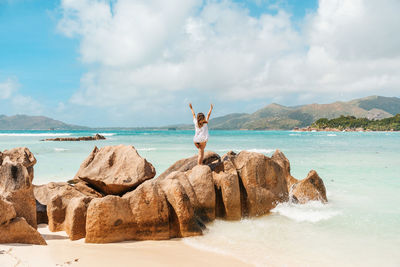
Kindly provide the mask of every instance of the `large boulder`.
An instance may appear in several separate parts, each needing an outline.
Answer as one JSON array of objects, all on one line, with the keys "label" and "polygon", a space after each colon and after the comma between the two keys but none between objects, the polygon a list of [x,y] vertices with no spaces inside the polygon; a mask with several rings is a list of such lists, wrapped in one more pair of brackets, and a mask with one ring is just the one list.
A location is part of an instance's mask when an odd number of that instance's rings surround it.
[{"label": "large boulder", "polygon": [[169,176],[164,179],[157,180],[157,185],[158,183],[165,196],[169,209],[170,238],[179,237],[184,237],[200,235],[202,234],[201,223],[200,224],[195,216],[194,208],[190,201],[190,199],[186,192],[184,187],[179,180],[172,176]]},{"label": "large boulder", "polygon": [[65,214],[64,228],[70,239],[71,240],[77,240],[86,237],[86,217],[88,206],[92,198],[90,197],[78,197],[70,200],[70,201],[66,209]]},{"label": "large boulder", "polygon": [[291,199],[295,202],[303,204],[309,201],[320,201],[324,203],[328,201],[326,194],[326,189],[324,185],[323,181],[319,176],[315,170],[311,170],[308,174],[306,178],[293,185],[291,192]]},{"label": "large boulder", "polygon": [[[50,231],[56,232],[65,230],[67,233],[71,233],[70,238],[74,240],[84,237],[80,233],[84,232],[85,226],[81,227],[79,231],[75,230],[74,229],[78,226],[72,226],[71,219],[67,215],[70,202],[76,198],[81,199],[89,199],[102,197],[103,195],[86,185],[86,182],[79,182],[76,184],[70,184],[63,182],[52,182],[47,184],[36,186],[34,186],[34,192],[37,203],[37,211],[38,223],[48,223]],[[83,205],[79,211],[74,211],[74,216],[73,220],[74,224],[78,222],[86,222],[86,213],[87,205]],[[45,214],[42,212],[42,208],[46,210]],[[84,211],[81,211],[82,207],[86,207]],[[70,231],[69,231],[67,227],[74,230]],[[78,235],[74,233],[78,232]],[[76,225],[81,225],[80,223]]]},{"label": "large boulder", "polygon": [[296,183],[299,181],[291,175],[290,168],[290,163],[289,161],[284,154],[280,150],[276,150],[272,156],[271,159],[281,166],[283,171],[283,174],[286,180],[288,190],[290,191],[291,187]]},{"label": "large boulder", "polygon": [[243,151],[233,157],[233,162],[240,178],[240,187],[242,196],[242,216],[260,216],[268,213],[271,209],[275,207],[278,202],[288,201],[288,191],[285,176],[284,178],[282,167],[270,158],[262,154],[253,152]]},{"label": "large boulder", "polygon": [[135,235],[137,227],[132,223],[134,217],[129,203],[129,199],[122,198],[118,196],[109,195],[103,198],[93,199],[90,203],[87,211],[86,228],[86,235],[85,242],[90,243],[104,243],[117,242],[135,239]]},{"label": "large boulder", "polygon": [[198,235],[202,234],[201,223],[196,220],[190,199],[185,190],[178,177],[172,175],[164,179],[157,179],[145,182],[133,191],[129,192],[122,197],[116,196],[107,196],[103,198],[92,200],[87,211],[86,237],[85,241],[89,243],[102,243],[115,242],[127,240],[161,240],[179,237]]},{"label": "large boulder", "polygon": [[53,195],[50,200],[47,204],[47,208],[48,222],[49,230],[53,232],[61,231],[65,230],[65,225],[64,225],[66,217],[66,212],[69,204],[72,199],[76,198],[85,197],[83,194],[71,187],[65,187],[63,191]]},{"label": "large boulder", "polygon": [[291,201],[303,204],[309,201],[320,201],[324,203],[328,202],[326,195],[326,190],[323,181],[319,176],[316,171],[312,170],[309,172],[306,178],[302,180],[298,180],[291,175],[290,170],[290,162],[282,152],[277,149],[271,158],[282,167],[284,175],[286,179],[287,186]]},{"label": "large boulder", "polygon": [[141,157],[133,146],[120,145],[116,146],[107,146],[100,149],[96,147],[94,149],[85,161],[81,164],[80,168],[75,176],[75,178],[86,182],[98,191],[107,195],[111,194],[116,195],[121,195],[136,188],[138,186],[145,181],[154,177],[155,175],[155,170],[152,164],[145,159]]},{"label": "large boulder", "polygon": [[43,238],[38,231],[29,224],[27,222],[24,217],[13,218],[9,223],[0,226],[0,243],[18,243],[29,244],[46,245],[47,243]]},{"label": "large boulder", "polygon": [[33,190],[32,183],[34,173],[33,172],[33,167],[36,162],[36,160],[32,153],[26,148],[14,148],[16,149],[6,150],[1,154],[0,164],[0,195],[4,197],[8,201],[12,203],[15,209],[17,217],[24,217],[29,224],[34,228],[37,229],[36,206]]},{"label": "large boulder", "polygon": [[235,167],[229,157],[223,156],[223,161],[217,163],[212,165],[212,176],[215,188],[216,217],[223,218],[229,220],[240,220],[241,216],[241,198],[239,182],[239,178]]},{"label": "large boulder", "polygon": [[215,207],[216,202],[215,199],[215,192],[213,179],[210,167],[206,165],[198,165],[186,172],[187,177],[196,196],[197,201],[194,206],[196,215],[204,222],[208,222],[214,220],[216,216]]},{"label": "large boulder", "polygon": [[42,236],[30,225],[27,222],[24,217],[18,217],[13,204],[4,198],[0,196],[0,243],[18,243],[31,244],[46,245],[46,243]]}]

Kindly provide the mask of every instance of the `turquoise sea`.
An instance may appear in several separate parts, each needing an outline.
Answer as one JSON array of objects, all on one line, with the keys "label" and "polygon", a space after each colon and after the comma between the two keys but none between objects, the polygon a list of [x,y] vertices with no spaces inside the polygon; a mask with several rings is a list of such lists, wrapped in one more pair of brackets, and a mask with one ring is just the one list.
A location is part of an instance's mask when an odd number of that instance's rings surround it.
[{"label": "turquoise sea", "polygon": [[[325,205],[314,201],[306,205],[280,204],[269,215],[259,218],[230,222],[218,220],[208,226],[207,232],[204,236],[183,239],[183,242],[201,249],[227,254],[258,266],[400,266],[400,132],[394,132],[302,132],[280,131],[210,131],[210,139],[206,149],[214,151],[221,155],[230,150],[238,151],[247,150],[263,153],[269,157],[276,148],[282,150],[291,162],[292,175],[298,178],[304,178],[310,169],[315,169],[324,181],[328,194],[329,203]],[[84,142],[44,142],[39,140],[46,138],[66,136],[83,136],[96,134],[88,131],[57,132],[17,131],[10,132],[0,131],[0,150],[23,146],[28,147],[34,154],[38,161],[35,167],[34,185],[71,179],[79,168],[80,164],[88,155],[95,145],[100,147],[108,145],[125,144],[132,145],[155,166],[158,174],[177,160],[197,153],[192,141],[193,131],[123,131],[103,132],[108,140]]]}]

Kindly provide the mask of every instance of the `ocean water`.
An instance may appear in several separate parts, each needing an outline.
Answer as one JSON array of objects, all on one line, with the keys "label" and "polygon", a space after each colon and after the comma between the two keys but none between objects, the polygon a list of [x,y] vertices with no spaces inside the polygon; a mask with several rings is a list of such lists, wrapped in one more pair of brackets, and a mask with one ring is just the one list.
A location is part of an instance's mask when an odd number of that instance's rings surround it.
[{"label": "ocean water", "polygon": [[[259,152],[270,156],[276,148],[282,150],[290,161],[292,175],[298,179],[306,177],[309,170],[315,169],[324,181],[327,190],[329,203],[310,202],[304,205],[280,204],[266,216],[233,222],[218,220],[208,225],[206,234],[200,237],[187,238],[182,241],[195,247],[229,255],[257,266],[400,266],[400,132],[354,132],[350,133],[267,131],[211,131],[209,142],[206,149],[214,151],[221,155],[230,150],[238,151],[247,150]],[[1,131],[0,136],[0,150],[21,146],[26,146],[33,152],[38,161],[35,167],[34,184],[41,184],[53,181],[64,181],[73,178],[81,163],[88,155],[95,145],[99,147],[108,145],[127,144],[135,146],[139,153],[155,166],[158,174],[162,172],[177,160],[197,153],[192,141],[193,131],[120,131],[101,133],[107,136],[107,140],[85,142],[44,142],[39,140],[50,137],[94,135],[94,132],[45,132],[29,131],[13,132]]]}]

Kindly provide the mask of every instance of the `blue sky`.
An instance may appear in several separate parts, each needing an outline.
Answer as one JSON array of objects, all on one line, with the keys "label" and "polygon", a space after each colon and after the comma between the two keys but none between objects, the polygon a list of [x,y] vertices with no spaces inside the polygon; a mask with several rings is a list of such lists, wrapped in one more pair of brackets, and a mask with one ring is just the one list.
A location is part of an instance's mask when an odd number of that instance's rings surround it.
[{"label": "blue sky", "polygon": [[[0,0],[0,114],[12,115],[19,113],[48,116],[71,123],[92,126],[150,126],[191,121],[189,116],[185,116],[187,102],[191,101],[197,109],[205,111],[211,101],[216,105],[215,116],[233,112],[252,112],[272,102],[291,105],[349,99],[373,94],[399,96],[399,38],[393,35],[400,25],[396,14],[400,9],[397,1],[386,1],[366,4],[362,0],[352,5],[340,0],[324,1],[305,0],[275,1],[270,0],[172,1],[168,5],[158,1],[114,0],[111,9],[109,1],[95,0],[68,1],[28,0]],[[383,45],[373,40],[379,37]]]}]

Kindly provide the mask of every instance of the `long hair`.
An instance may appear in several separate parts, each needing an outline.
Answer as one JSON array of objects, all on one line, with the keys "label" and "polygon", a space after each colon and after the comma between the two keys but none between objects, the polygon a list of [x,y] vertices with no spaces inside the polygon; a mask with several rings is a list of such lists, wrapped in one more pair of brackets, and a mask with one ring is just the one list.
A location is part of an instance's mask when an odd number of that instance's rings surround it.
[{"label": "long hair", "polygon": [[206,121],[205,120],[205,115],[202,113],[198,113],[197,116],[197,123],[199,127],[200,129]]}]

